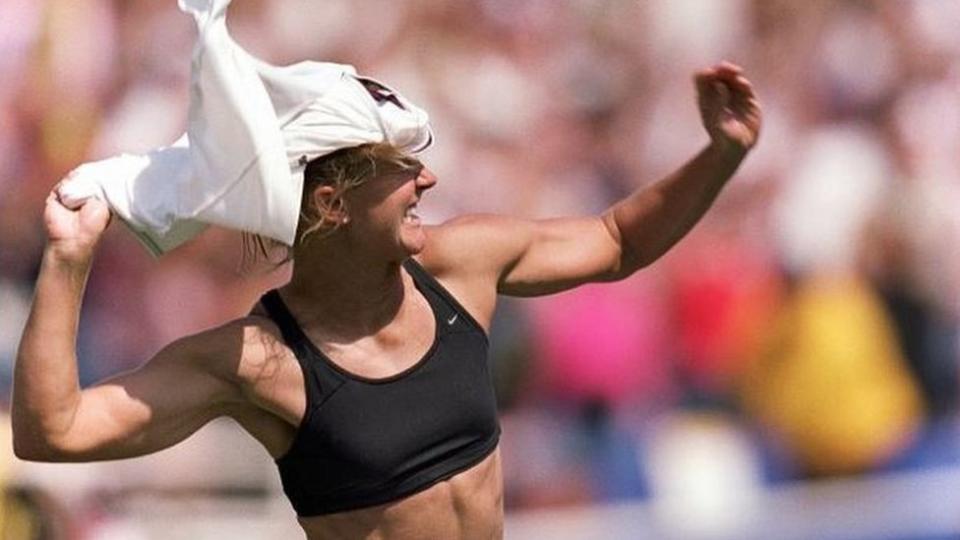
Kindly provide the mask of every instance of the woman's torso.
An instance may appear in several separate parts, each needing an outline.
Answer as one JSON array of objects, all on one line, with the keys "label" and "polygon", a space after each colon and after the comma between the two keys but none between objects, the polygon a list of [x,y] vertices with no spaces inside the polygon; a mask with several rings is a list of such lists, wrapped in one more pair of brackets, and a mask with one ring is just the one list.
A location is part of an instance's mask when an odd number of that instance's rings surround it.
[{"label": "woman's torso", "polygon": [[[499,452],[485,450],[479,461],[472,459],[468,466],[440,481],[389,502],[317,515],[300,515],[300,522],[309,538],[499,538],[502,533],[502,485]],[[302,369],[295,353],[285,341],[279,327],[273,321],[263,320],[269,314],[259,305],[252,319],[259,319],[259,338],[253,338],[255,352],[244,369],[249,399],[254,407],[241,407],[235,417],[281,462],[302,444],[298,429],[308,407],[308,382],[313,377],[306,365]],[[303,333],[332,366],[349,375],[378,380],[415,375],[422,370],[437,369],[429,355],[441,336],[452,332],[446,326],[451,320],[466,332],[471,322],[462,320],[457,313],[438,313],[435,298],[428,301],[420,283],[415,284],[408,273],[404,280],[408,291],[395,324],[389,325],[377,336],[358,340],[353,344],[327,347],[323,340],[312,337],[308,327]],[[441,411],[445,405],[441,400],[434,405]],[[489,379],[476,384],[490,385]]]}]

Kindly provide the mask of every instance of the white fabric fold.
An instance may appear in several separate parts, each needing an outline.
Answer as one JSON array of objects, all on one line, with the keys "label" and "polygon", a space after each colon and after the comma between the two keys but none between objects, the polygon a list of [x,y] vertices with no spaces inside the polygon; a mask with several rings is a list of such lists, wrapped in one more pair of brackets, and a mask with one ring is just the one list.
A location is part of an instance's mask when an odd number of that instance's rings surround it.
[{"label": "white fabric fold", "polygon": [[187,132],[171,145],[140,155],[126,154],[76,167],[61,183],[57,193],[64,204],[75,209],[90,197],[102,198],[131,229],[152,254],[158,256],[193,238],[209,224],[260,234],[293,245],[302,195],[304,163],[343,148],[369,143],[387,142],[412,153],[430,146],[433,138],[427,113],[382,83],[359,76],[351,65],[307,61],[280,68],[254,58],[233,41],[227,30],[225,19],[230,0],[178,0],[179,9],[193,16],[199,32],[192,56],[190,96]]}]

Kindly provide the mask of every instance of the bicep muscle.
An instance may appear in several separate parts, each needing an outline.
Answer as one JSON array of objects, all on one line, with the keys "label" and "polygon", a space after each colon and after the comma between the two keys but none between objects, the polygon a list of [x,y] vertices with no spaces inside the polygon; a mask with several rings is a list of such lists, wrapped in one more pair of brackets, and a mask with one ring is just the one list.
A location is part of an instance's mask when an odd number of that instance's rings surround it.
[{"label": "bicep muscle", "polygon": [[140,368],[105,381],[82,391],[74,419],[58,443],[61,460],[82,461],[125,458],[147,454],[176,444],[222,413],[234,391],[230,382],[203,366],[212,358],[205,358],[208,346],[197,346],[201,340],[195,337],[172,343]]},{"label": "bicep muscle", "polygon": [[501,278],[498,289],[503,294],[518,296],[534,296],[559,292],[587,282],[604,281],[615,278],[620,259],[620,246],[601,216],[582,218],[567,218],[525,222],[518,226],[518,231],[525,242],[517,249],[515,263],[506,268]]},{"label": "bicep muscle", "polygon": [[616,279],[621,265],[621,249],[615,226],[611,226],[606,216],[536,220],[528,220],[497,216],[465,216],[436,228],[432,232],[433,247],[425,259],[435,272],[441,275],[468,275],[470,280],[480,279],[496,287],[496,293],[514,296],[536,296],[558,292],[589,282]]}]

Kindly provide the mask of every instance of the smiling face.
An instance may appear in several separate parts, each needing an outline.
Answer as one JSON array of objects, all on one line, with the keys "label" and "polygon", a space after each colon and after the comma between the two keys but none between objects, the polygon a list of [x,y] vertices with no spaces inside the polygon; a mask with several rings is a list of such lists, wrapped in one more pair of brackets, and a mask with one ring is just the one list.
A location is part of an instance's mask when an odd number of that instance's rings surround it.
[{"label": "smiling face", "polygon": [[401,261],[423,249],[425,238],[416,208],[422,194],[436,183],[436,177],[414,157],[386,144],[370,144],[341,150],[309,162],[305,172],[304,195],[296,249],[313,249],[314,243],[320,243],[372,259]]},{"label": "smiling face", "polygon": [[421,166],[413,170],[375,178],[344,194],[344,210],[347,221],[343,230],[353,244],[363,249],[369,249],[391,259],[402,260],[421,251],[426,240],[417,208],[423,193],[433,187],[437,181],[435,175],[425,167]]}]

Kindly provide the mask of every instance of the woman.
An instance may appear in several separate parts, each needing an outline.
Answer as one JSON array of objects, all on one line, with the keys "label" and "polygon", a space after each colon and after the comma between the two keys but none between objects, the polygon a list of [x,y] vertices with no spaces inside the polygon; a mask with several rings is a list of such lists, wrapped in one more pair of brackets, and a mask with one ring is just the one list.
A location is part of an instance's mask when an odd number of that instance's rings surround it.
[{"label": "woman", "polygon": [[502,536],[502,486],[495,404],[485,362],[486,342],[498,295],[533,296],[558,292],[584,283],[622,279],[659,258],[698,221],[758,138],[761,114],[752,89],[738,67],[725,63],[695,74],[700,109],[711,143],[677,172],[615,204],[600,216],[532,221],[491,216],[465,216],[437,226],[422,226],[415,210],[422,196],[437,183],[432,173],[413,158],[383,144],[352,147],[313,161],[307,166],[301,220],[290,283],[266,295],[249,316],[171,343],[139,369],[82,390],[78,386],[75,340],[82,294],[97,243],[111,218],[107,207],[93,198],[75,211],[62,206],[54,190],[46,201],[45,220],[48,238],[33,305],[18,355],[13,403],[15,450],[20,458],[45,461],[87,461],[138,456],[169,447],[218,416],[232,416],[276,458],[285,488],[308,538],[497,538]]}]

